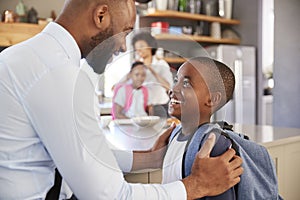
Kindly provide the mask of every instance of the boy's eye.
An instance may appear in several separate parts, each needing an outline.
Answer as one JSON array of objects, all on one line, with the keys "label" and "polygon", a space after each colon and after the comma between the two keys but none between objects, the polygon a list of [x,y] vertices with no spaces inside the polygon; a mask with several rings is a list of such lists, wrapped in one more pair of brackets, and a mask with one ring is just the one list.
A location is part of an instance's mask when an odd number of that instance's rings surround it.
[{"label": "boy's eye", "polygon": [[[183,79],[181,83],[183,87],[187,87],[191,86],[190,81],[189,79]],[[174,84],[178,84],[179,82],[178,78],[176,76],[174,79]]]},{"label": "boy's eye", "polygon": [[184,80],[183,82],[183,86],[186,87],[187,87],[191,85],[189,81],[190,80]]}]

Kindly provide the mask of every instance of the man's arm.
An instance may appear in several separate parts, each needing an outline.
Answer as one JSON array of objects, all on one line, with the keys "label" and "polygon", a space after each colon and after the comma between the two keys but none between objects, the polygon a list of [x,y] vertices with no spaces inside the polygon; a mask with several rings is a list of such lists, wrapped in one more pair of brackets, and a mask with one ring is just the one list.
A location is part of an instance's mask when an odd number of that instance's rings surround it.
[{"label": "man's arm", "polygon": [[133,151],[133,160],[132,171],[149,168],[161,168],[162,166],[163,161],[165,153],[166,153],[168,141],[170,136],[172,132],[176,126],[173,122],[170,127],[163,133],[158,137],[158,138],[151,149],[144,151]]}]

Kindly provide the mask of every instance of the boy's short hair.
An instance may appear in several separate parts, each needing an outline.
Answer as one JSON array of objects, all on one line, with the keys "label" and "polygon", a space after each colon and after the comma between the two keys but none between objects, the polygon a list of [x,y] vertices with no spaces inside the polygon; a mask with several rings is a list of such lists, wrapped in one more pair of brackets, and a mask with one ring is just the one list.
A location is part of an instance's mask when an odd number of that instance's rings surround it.
[{"label": "boy's short hair", "polygon": [[142,40],[140,41],[145,41],[148,45],[148,46],[152,48],[151,51],[152,55],[155,55],[157,48],[158,47],[156,39],[148,32],[140,32],[135,35],[134,36],[132,39],[132,45],[133,47],[136,42]]},{"label": "boy's short hair", "polygon": [[221,95],[226,97],[222,100],[223,102],[222,106],[226,103],[231,99],[233,98],[233,94],[235,85],[235,78],[234,74],[230,68],[223,63],[208,57],[195,57],[189,60],[190,61],[197,61],[195,62],[201,64],[206,67],[205,73],[204,76],[202,75],[203,78],[206,82],[207,86],[211,92],[213,92],[218,91],[222,93],[223,94]]}]

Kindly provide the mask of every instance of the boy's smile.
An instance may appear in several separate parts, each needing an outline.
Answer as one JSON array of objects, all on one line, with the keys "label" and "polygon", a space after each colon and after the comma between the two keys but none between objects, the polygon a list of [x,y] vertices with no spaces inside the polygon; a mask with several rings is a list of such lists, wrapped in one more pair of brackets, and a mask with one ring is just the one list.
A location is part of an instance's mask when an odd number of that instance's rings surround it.
[{"label": "boy's smile", "polygon": [[177,104],[181,104],[182,102],[176,99],[172,98],[171,99],[170,101],[171,105]]},{"label": "boy's smile", "polygon": [[170,96],[169,94],[170,100],[168,110],[169,114],[179,119],[181,118],[181,107],[182,101],[178,100],[173,91],[172,90]]}]

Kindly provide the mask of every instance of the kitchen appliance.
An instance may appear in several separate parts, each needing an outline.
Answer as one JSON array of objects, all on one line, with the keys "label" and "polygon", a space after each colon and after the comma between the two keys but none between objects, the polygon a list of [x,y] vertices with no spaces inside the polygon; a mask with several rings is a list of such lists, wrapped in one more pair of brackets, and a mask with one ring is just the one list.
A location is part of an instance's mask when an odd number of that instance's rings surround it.
[{"label": "kitchen appliance", "polygon": [[235,75],[236,84],[233,99],[228,102],[228,103],[215,113],[212,120],[224,120],[230,123],[251,124],[256,124],[256,63],[255,48],[251,46],[224,45],[218,45],[216,46],[210,46],[206,48],[207,52],[212,58],[224,63],[231,68]]}]

